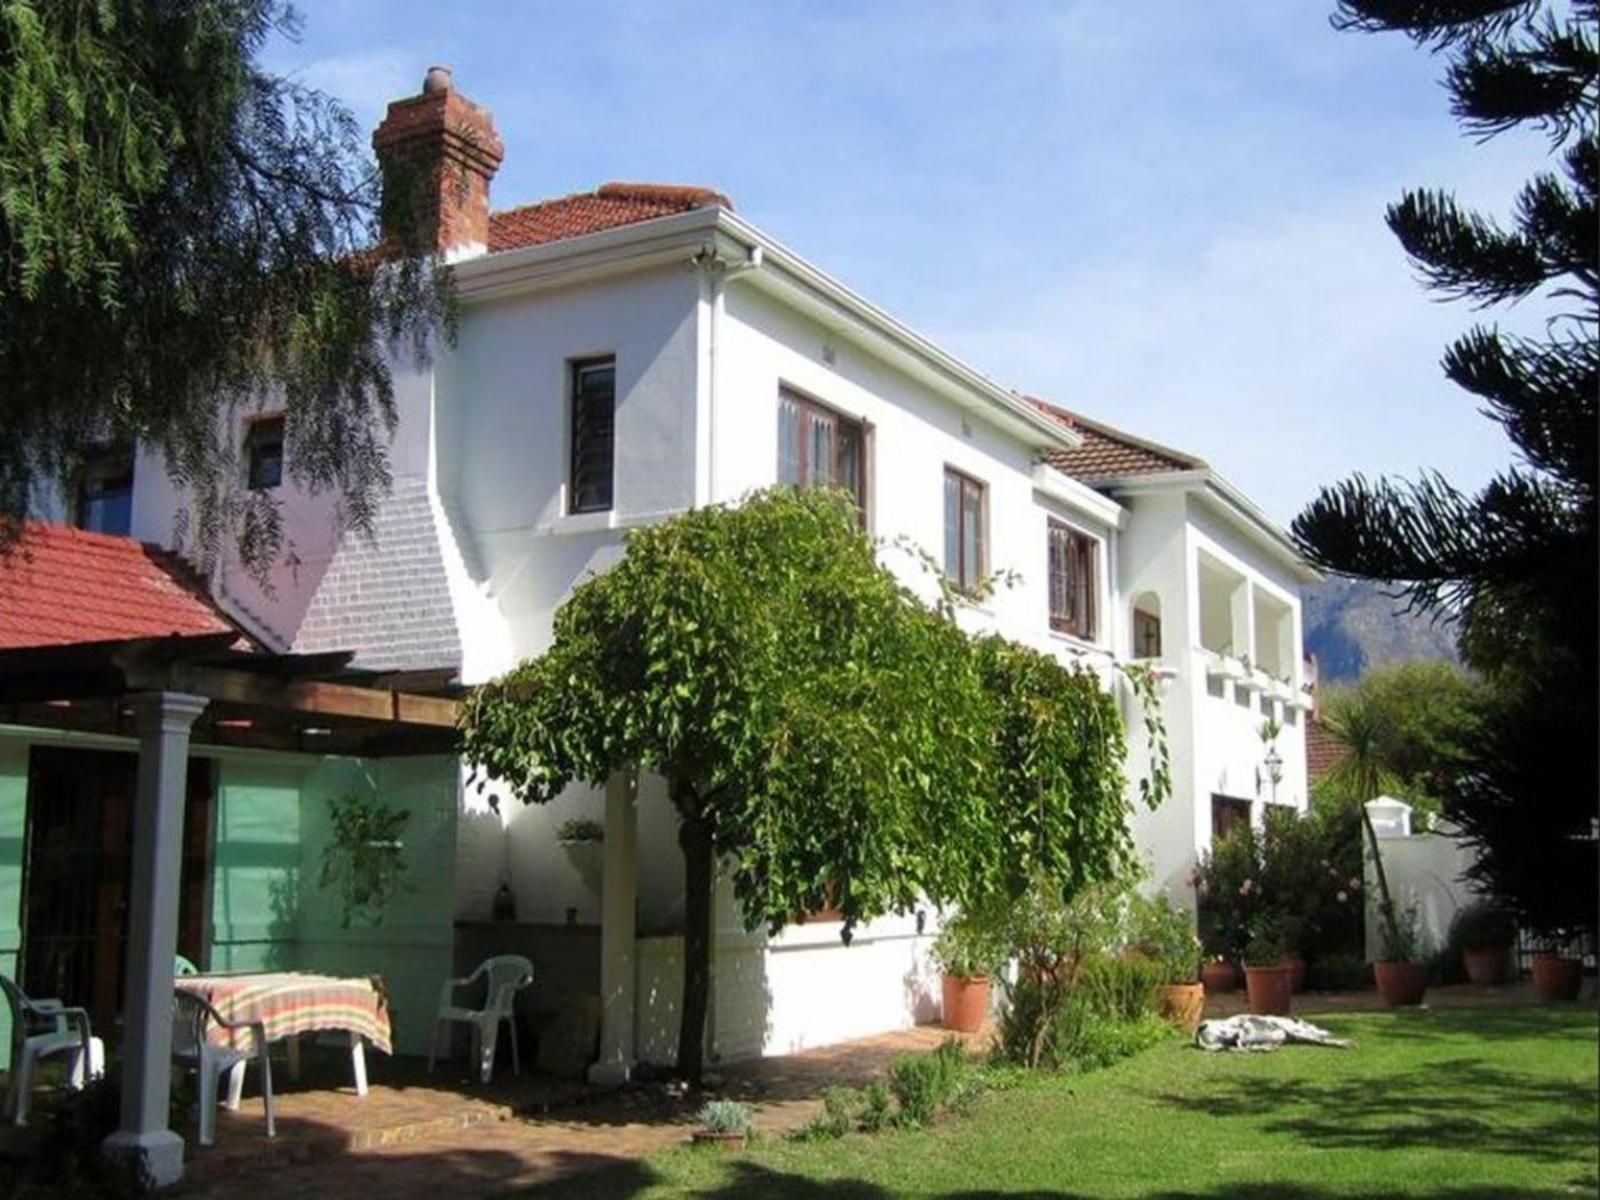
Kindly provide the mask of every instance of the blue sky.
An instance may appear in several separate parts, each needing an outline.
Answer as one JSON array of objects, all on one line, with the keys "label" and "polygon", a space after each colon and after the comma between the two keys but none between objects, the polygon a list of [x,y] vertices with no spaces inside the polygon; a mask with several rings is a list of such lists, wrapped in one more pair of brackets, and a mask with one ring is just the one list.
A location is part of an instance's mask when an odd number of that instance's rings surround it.
[{"label": "blue sky", "polygon": [[[268,62],[346,100],[366,127],[377,123],[386,100],[415,92],[431,62],[451,65],[459,89],[491,109],[508,150],[492,198],[502,208],[619,179],[715,185],[763,229],[997,380],[1203,456],[1284,523],[1325,483],[1353,472],[1410,474],[1427,465],[1473,487],[1510,460],[1507,441],[1437,369],[1445,343],[1474,319],[1471,309],[1427,296],[1382,223],[1383,207],[1409,185],[1446,185],[1464,199],[1500,213],[1548,147],[1531,135],[1479,145],[1459,135],[1438,80],[1443,65],[1400,39],[1333,33],[1321,0],[1082,2],[765,0],[761,3],[429,3],[323,0],[305,6],[301,41],[272,45]],[[1535,312],[1490,318],[1528,328]]]}]

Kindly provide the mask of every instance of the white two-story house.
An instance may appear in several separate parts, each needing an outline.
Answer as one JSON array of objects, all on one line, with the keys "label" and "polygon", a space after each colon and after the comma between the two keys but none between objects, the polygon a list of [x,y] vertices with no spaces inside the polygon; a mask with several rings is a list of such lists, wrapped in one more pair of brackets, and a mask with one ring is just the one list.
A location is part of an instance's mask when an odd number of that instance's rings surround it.
[{"label": "white two-story house", "polygon": [[[955,358],[742,217],[725,197],[708,189],[624,184],[497,212],[489,188],[503,153],[490,116],[435,68],[419,95],[394,102],[373,140],[380,159],[426,163],[438,182],[438,247],[453,263],[461,310],[457,341],[398,379],[399,426],[391,448],[394,485],[370,539],[340,530],[332,498],[296,494],[287,480],[282,417],[264,408],[236,430],[246,485],[279,492],[293,552],[264,588],[227,560],[202,584],[208,600],[269,652],[354,652],[353,665],[398,678],[480,684],[547,646],[553,614],[577,582],[617,560],[627,530],[777,483],[842,485],[855,493],[887,565],[931,597],[933,584],[897,538],[924,546],[958,582],[1006,571],[1016,580],[960,619],[1096,669],[1116,688],[1115,663],[1144,659],[1161,673],[1175,794],[1157,811],[1132,818],[1154,884],[1191,903],[1189,872],[1217,829],[1306,799],[1299,585],[1313,577],[1281,530],[1203,461],[1016,392]],[[439,980],[493,949],[529,952],[539,973],[533,1004],[557,1007],[568,990],[604,995],[602,1076],[674,1051],[682,872],[671,810],[658,780],[574,788],[548,807],[492,812],[451,755],[345,762],[317,753],[313,732],[282,753],[208,745],[214,806],[200,958],[213,968],[298,965],[382,971],[390,980],[399,1050],[424,1049]],[[721,1058],[783,1052],[936,1017],[937,987],[926,961],[927,923],[908,917],[871,922],[846,948],[829,920],[797,925],[775,938],[747,933],[727,894],[721,898],[710,1045]],[[413,883],[377,930],[343,931],[315,882],[327,797],[354,785],[411,810],[406,850]],[[106,533],[180,549],[174,516],[184,501],[154,453],[95,461],[60,516]],[[0,729],[0,801],[25,826],[41,734]],[[556,834],[574,816],[604,822],[604,866]],[[18,885],[0,892],[0,914],[27,959]],[[1129,696],[1131,777],[1144,771],[1136,710]],[[494,913],[502,883],[514,895],[516,919]],[[21,839],[0,879],[25,874]]]}]

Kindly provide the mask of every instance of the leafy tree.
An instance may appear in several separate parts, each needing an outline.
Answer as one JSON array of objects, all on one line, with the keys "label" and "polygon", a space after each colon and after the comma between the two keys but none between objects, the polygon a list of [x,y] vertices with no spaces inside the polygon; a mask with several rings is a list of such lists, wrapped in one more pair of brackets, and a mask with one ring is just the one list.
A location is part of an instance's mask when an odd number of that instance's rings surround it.
[{"label": "leafy tree", "polygon": [[776,489],[732,507],[709,506],[632,533],[618,565],[580,585],[557,613],[550,649],[479,691],[464,711],[464,757],[525,801],[547,802],[575,779],[597,784],[616,771],[636,767],[662,775],[676,813],[685,865],[685,974],[677,1069],[693,1078],[701,1071],[710,956],[712,890],[719,858],[728,864],[746,922],[776,931],[800,913],[836,905],[849,932],[864,919],[929,903],[980,909],[1045,863],[1071,881],[1111,871],[1127,856],[1121,727],[1114,699],[1090,680],[1036,653],[989,640],[974,642],[942,615],[926,607],[883,566],[846,496]]},{"label": "leafy tree", "polygon": [[[1539,173],[1519,193],[1511,226],[1461,208],[1447,192],[1412,190],[1388,210],[1388,222],[1431,290],[1486,307],[1543,295],[1561,308],[1542,338],[1519,337],[1478,325],[1447,349],[1442,367],[1509,435],[1520,461],[1472,496],[1433,473],[1410,483],[1355,477],[1323,490],[1293,524],[1307,558],[1330,572],[1389,582],[1414,607],[1460,618],[1462,652],[1503,698],[1474,736],[1445,808],[1481,851],[1476,876],[1538,925],[1592,927],[1596,879],[1592,824],[1599,781],[1594,754],[1597,585],[1596,466],[1600,388],[1600,147],[1593,112],[1600,86],[1600,7],[1592,0],[1340,0],[1335,25],[1366,32],[1397,31],[1449,58],[1445,81],[1463,128],[1481,138],[1526,125],[1548,133],[1560,170]],[[1557,866],[1570,872],[1558,887],[1549,876]]]},{"label": "leafy tree", "polygon": [[296,31],[295,13],[281,0],[99,0],[95,3],[9,0],[0,5],[0,378],[0,540],[15,537],[18,520],[47,487],[76,475],[86,445],[138,443],[160,449],[169,473],[194,496],[187,534],[209,558],[229,536],[250,565],[264,569],[285,547],[274,494],[242,488],[231,434],[239,408],[271,396],[286,414],[287,470],[303,489],[336,491],[349,522],[366,529],[388,481],[387,439],[395,422],[390,362],[399,352],[425,356],[432,332],[451,317],[449,282],[420,241],[421,222],[397,212],[388,229],[393,253],[377,254],[377,181],[350,113],[329,97],[263,71],[256,60],[269,37]]}]

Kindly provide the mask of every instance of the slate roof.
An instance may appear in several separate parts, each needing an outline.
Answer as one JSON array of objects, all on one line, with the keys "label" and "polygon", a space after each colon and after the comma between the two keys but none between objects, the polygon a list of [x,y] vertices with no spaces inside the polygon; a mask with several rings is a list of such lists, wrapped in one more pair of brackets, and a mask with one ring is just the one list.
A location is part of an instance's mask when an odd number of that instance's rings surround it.
[{"label": "slate roof", "polygon": [[1076,449],[1049,451],[1045,460],[1064,473],[1083,482],[1102,482],[1128,476],[1207,469],[1205,461],[1195,456],[1140,438],[1034,397],[1028,397],[1030,401],[1048,415],[1080,435],[1083,444]]},{"label": "slate roof", "polygon": [[200,583],[176,556],[131,538],[100,534],[31,520],[25,523],[19,542],[0,557],[0,649],[106,641],[150,637],[206,635],[239,631],[211,602]]},{"label": "slate roof", "polygon": [[319,583],[293,641],[293,652],[351,651],[353,668],[394,672],[460,666],[461,649],[439,536],[424,479],[398,479],[376,513],[371,540],[353,529],[344,536]]},{"label": "slate roof", "polygon": [[562,240],[662,217],[713,206],[732,209],[732,203],[725,195],[705,187],[611,182],[594,190],[489,214],[488,250],[492,253]]}]

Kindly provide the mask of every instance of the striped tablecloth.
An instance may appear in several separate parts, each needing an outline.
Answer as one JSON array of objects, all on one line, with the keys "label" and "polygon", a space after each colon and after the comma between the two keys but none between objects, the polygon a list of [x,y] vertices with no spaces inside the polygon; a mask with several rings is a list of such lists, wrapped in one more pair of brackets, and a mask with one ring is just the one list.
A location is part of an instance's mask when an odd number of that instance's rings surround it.
[{"label": "striped tablecloth", "polygon": [[[387,1002],[380,978],[345,978],[297,972],[276,972],[248,974],[189,975],[174,979],[174,986],[203,996],[227,1022],[262,1022],[269,1042],[299,1034],[324,1030],[344,1030],[360,1037],[385,1053],[392,1053],[392,1034]],[[231,1035],[239,1049],[249,1049],[250,1032],[241,1030]],[[229,1031],[218,1031],[226,1039]]]}]

